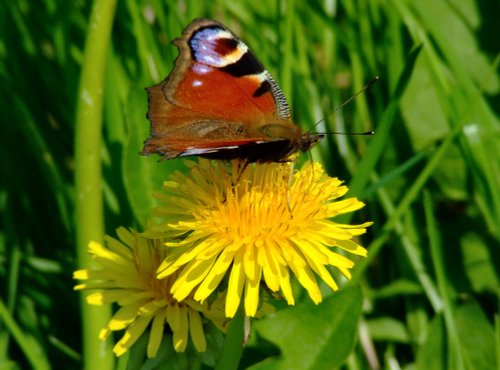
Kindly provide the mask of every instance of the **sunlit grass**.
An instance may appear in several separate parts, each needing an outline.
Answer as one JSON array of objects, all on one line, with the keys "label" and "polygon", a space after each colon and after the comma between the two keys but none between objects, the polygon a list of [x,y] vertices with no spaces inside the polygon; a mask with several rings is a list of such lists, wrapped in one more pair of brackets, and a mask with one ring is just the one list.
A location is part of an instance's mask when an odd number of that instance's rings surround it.
[{"label": "sunlit grass", "polygon": [[[182,2],[153,0],[118,2],[104,79],[104,96],[101,156],[104,206],[104,230],[111,235],[117,226],[145,226],[153,201],[151,195],[174,169],[183,169],[182,161],[157,162],[157,158],[137,155],[148,133],[146,88],[167,76],[177,52],[170,43],[194,17],[210,17],[220,20],[244,39],[280,84],[291,103],[294,118],[305,130],[358,132],[375,130],[376,136],[333,136],[313,150],[313,159],[322,161],[330,174],[345,180],[352,193],[368,204],[356,221],[376,222],[362,242],[369,250],[368,259],[353,276],[364,292],[363,322],[353,350],[347,339],[335,360],[341,363],[350,352],[345,368],[365,369],[377,361],[383,365],[395,360],[401,367],[413,364],[419,369],[439,368],[488,369],[499,365],[498,307],[500,219],[500,159],[498,58],[498,6],[491,1],[418,1],[350,1]],[[82,322],[78,296],[72,289],[71,272],[77,268],[76,237],[79,225],[75,220],[75,134],[76,110],[90,7],[86,2],[45,1],[33,2],[8,0],[0,3],[1,172],[0,177],[0,364],[14,367],[55,368],[82,368]],[[320,335],[314,331],[277,338],[282,321],[295,330],[306,330],[296,317],[319,318],[341,324],[325,310],[298,303],[296,309],[258,323],[242,362],[247,366],[283,351],[286,366],[296,364],[289,348],[305,348],[301,338],[313,341]],[[333,329],[325,343],[315,346],[316,363],[307,363],[308,368],[327,368],[326,361],[339,332]],[[382,79],[348,106],[332,115],[336,108],[377,74]],[[332,296],[340,301],[360,295],[358,291],[350,295]],[[357,315],[344,319],[355,326]]]}]

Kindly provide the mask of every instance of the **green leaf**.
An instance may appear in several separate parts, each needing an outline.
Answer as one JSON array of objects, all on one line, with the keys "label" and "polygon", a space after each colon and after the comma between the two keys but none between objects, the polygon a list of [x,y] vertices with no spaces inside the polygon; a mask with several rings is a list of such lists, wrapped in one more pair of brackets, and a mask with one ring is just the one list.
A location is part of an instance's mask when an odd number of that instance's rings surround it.
[{"label": "green leaf", "polygon": [[479,3],[473,0],[449,1],[425,0],[411,3],[428,31],[431,31],[438,46],[444,50],[445,56],[449,56],[453,53],[461,63],[465,77],[469,78],[483,90],[492,93],[498,92],[499,86],[499,77],[497,73],[483,51],[479,49],[478,40],[476,33],[481,27]]},{"label": "green leaf", "polygon": [[[495,346],[495,336],[493,328],[484,314],[480,306],[473,300],[464,304],[457,309],[455,318],[457,337],[460,347],[460,354],[464,360],[465,368],[469,370],[482,369],[497,369]],[[417,353],[417,369],[427,370],[438,369],[446,369],[449,365],[447,357],[449,356],[447,342],[447,333],[445,333],[445,327],[443,315],[438,315],[433,319],[426,339]]]},{"label": "green leaf", "polygon": [[410,339],[407,331],[403,323],[393,318],[389,317],[382,317],[370,320],[367,322],[369,330],[371,337],[375,340],[385,340],[394,342],[409,343]]},{"label": "green leaf", "polygon": [[469,232],[460,238],[460,243],[463,257],[463,262],[465,269],[465,273],[468,278],[469,284],[471,284],[474,290],[480,292],[488,291],[496,295],[497,290],[500,285],[500,281],[498,276],[495,272],[495,256],[497,252],[492,241],[488,242],[487,236],[474,232]]},{"label": "green leaf", "polygon": [[474,301],[470,301],[458,308],[456,315],[456,322],[461,350],[461,352],[468,369],[472,370],[477,369],[497,369],[498,367],[495,351],[495,339],[494,330],[478,303]]},{"label": "green leaf", "polygon": [[427,336],[424,342],[420,347],[420,349],[417,353],[416,362],[416,366],[417,370],[439,370],[446,369],[447,357],[445,334],[445,325],[443,315],[441,314],[435,316],[431,323]]},{"label": "green leaf", "polygon": [[416,295],[424,293],[421,286],[414,282],[410,280],[404,279],[398,279],[378,290],[373,291],[373,297],[377,299],[389,298],[401,295]]},{"label": "green leaf", "polygon": [[327,298],[317,306],[309,301],[302,304],[279,311],[274,315],[261,320],[255,323],[255,331],[265,339],[278,345],[281,350],[281,356],[264,361],[251,367],[252,370],[273,369],[315,369],[315,370],[336,368],[343,363],[353,348],[362,305],[362,295],[360,287],[352,287],[341,291]]}]

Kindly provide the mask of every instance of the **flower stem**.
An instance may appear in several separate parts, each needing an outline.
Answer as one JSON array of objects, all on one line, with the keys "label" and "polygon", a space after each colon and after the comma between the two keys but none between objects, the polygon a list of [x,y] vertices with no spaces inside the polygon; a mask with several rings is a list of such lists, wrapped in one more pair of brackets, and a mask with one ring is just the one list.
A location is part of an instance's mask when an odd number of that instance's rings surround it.
[{"label": "flower stem", "polygon": [[240,305],[240,307],[229,325],[220,356],[215,367],[215,370],[228,370],[237,369],[243,352],[244,330],[244,320],[243,305]]},{"label": "flower stem", "polygon": [[[104,230],[101,169],[101,162],[100,158],[101,144],[104,75],[111,31],[116,5],[116,0],[95,0],[92,9],[89,22],[78,95],[75,128],[75,179],[76,239],[78,260],[79,266],[91,267],[93,263],[90,256],[87,252],[87,246],[90,240],[102,242]],[[104,351],[103,344],[98,338],[98,334],[101,328],[105,326],[110,317],[110,308],[94,307],[86,304],[82,296],[81,307],[83,319],[83,360],[85,369],[112,369],[114,359],[108,342]]]}]

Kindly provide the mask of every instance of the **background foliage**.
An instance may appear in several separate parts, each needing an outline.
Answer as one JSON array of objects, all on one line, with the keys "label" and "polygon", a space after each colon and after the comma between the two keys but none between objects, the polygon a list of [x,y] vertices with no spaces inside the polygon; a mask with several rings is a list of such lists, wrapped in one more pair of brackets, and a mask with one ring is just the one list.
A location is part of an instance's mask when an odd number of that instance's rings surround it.
[{"label": "background foliage", "polygon": [[[241,367],[326,369],[338,366],[348,369],[494,369],[500,366],[500,325],[498,321],[500,262],[500,202],[499,63],[500,5],[495,0],[347,1],[196,1],[125,0],[117,3],[104,83],[103,140],[102,151],[106,232],[112,234],[119,225],[141,226],[148,217],[152,194],[173,169],[182,168],[182,160],[163,162],[137,155],[148,132],[146,87],[161,81],[171,68],[177,51],[170,43],[194,17],[217,18],[242,37],[276,78],[291,103],[295,119],[303,128],[321,131],[377,131],[374,137],[332,136],[312,152],[314,158],[323,162],[331,175],[345,180],[354,194],[368,204],[355,221],[373,220],[375,224],[361,241],[370,250],[368,260],[360,260],[349,287],[317,307],[309,304],[306,296],[297,306],[255,324],[253,337],[244,352]],[[0,5],[0,158],[0,368],[82,368],[81,334],[82,326],[78,295],[73,290],[72,271],[79,267],[74,240],[79,223],[75,221],[74,152],[75,118],[79,81],[91,4],[84,1],[1,1]],[[335,108],[377,74],[381,81],[346,107],[332,115]],[[350,335],[357,326],[357,338]]]}]

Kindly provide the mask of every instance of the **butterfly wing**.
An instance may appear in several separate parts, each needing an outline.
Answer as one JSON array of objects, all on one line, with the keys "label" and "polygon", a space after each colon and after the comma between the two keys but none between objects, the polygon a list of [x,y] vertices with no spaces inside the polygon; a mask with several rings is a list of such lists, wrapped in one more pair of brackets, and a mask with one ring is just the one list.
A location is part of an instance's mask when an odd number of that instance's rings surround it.
[{"label": "butterfly wing", "polygon": [[184,31],[182,36],[174,41],[180,52],[172,72],[165,81],[147,89],[149,97],[149,106],[148,117],[151,122],[151,137],[146,141],[143,154],[159,153],[164,155],[166,159],[190,155],[204,155],[213,157],[217,150],[234,152],[222,156],[239,157],[237,147],[243,145],[251,148],[251,143],[271,141],[294,141],[300,134],[299,128],[291,122],[288,104],[281,90],[272,77],[245,44],[220,23],[205,19],[199,19],[192,22]]}]

